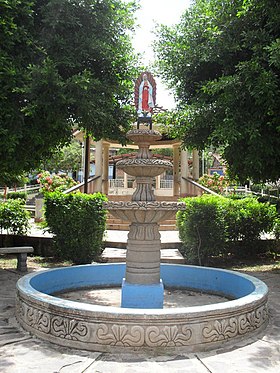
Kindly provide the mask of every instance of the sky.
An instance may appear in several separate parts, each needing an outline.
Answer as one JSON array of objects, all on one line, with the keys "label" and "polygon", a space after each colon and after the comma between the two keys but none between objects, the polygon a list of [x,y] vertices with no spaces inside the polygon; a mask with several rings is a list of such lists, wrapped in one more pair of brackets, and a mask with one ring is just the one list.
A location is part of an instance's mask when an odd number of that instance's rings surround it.
[{"label": "sky", "polygon": [[[141,7],[136,13],[137,18],[136,23],[140,26],[136,29],[136,33],[133,39],[133,45],[136,51],[143,57],[144,65],[149,65],[154,61],[154,57],[151,45],[154,38],[153,31],[157,23],[161,24],[170,25],[168,26],[178,23],[183,12],[190,6],[191,0],[140,0],[139,3]],[[157,78],[156,80],[157,84],[157,101],[158,106],[163,106],[166,110],[175,107],[173,96],[164,86],[162,82]]]}]

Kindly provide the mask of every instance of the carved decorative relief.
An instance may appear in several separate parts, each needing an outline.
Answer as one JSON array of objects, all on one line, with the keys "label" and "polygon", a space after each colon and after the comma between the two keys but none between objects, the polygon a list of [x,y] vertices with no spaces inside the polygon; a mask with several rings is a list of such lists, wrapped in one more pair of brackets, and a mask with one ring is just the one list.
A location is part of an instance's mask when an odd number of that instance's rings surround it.
[{"label": "carved decorative relief", "polygon": [[16,304],[15,302],[16,309],[16,313],[17,317],[23,320],[24,318],[24,304],[21,300],[21,299],[17,293],[16,295]]},{"label": "carved decorative relief", "polygon": [[229,318],[231,319],[216,320],[212,323],[209,323],[203,330],[203,336],[207,341],[212,342],[217,341],[226,340],[233,337],[237,335],[238,331],[238,320],[235,318]]},{"label": "carved decorative relief", "polygon": [[42,312],[42,311],[32,307],[27,306],[24,313],[25,315],[25,322],[32,327],[42,332],[47,334],[50,332],[51,324],[51,318],[49,313],[47,312]]},{"label": "carved decorative relief", "polygon": [[185,209],[185,203],[181,202],[166,202],[150,201],[152,202],[146,201],[121,201],[117,202],[113,201],[108,201],[110,202],[104,202],[103,206],[107,209],[135,209],[150,210],[159,209],[163,210],[163,209],[176,211],[180,210]]},{"label": "carved decorative relief", "polygon": [[118,161],[117,164],[118,167],[123,168],[126,166],[136,166],[134,167],[141,166],[139,167],[146,166],[152,166],[150,167],[156,166],[160,166],[166,168],[171,168],[173,167],[171,162],[167,160],[153,159],[146,159],[140,158],[137,158],[133,159],[126,159]]},{"label": "carved decorative relief", "polygon": [[153,326],[147,327],[146,332],[146,342],[148,346],[160,346],[164,347],[181,346],[187,345],[192,336],[192,331],[187,325],[183,325],[180,329],[175,325],[171,326],[167,326],[161,327]]},{"label": "carved decorative relief", "polygon": [[130,227],[130,230],[128,234],[128,239],[144,241],[142,240],[149,240],[147,241],[156,240],[160,240],[160,235],[158,225],[157,223],[145,224],[147,225],[132,223]]},{"label": "carved decorative relief", "polygon": [[247,333],[258,328],[264,323],[266,322],[268,318],[268,314],[266,305],[265,305],[253,311],[243,315],[239,317],[239,334],[242,335]]},{"label": "carved decorative relief", "polygon": [[151,129],[146,129],[142,128],[144,129],[134,129],[127,132],[127,137],[129,137],[131,135],[144,135],[157,136],[161,136],[161,133],[159,131]]},{"label": "carved decorative relief", "polygon": [[201,329],[202,323],[198,320],[190,325],[186,324],[180,325],[164,325],[164,321],[158,326],[130,324],[132,325],[126,325],[115,323],[104,323],[101,319],[99,323],[95,321],[91,322],[85,322],[69,317],[64,317],[45,312],[26,304],[19,298],[20,303],[17,307],[17,316],[19,317],[34,330],[35,334],[37,329],[41,333],[59,338],[73,341],[84,342],[90,341],[96,345],[102,345],[126,347],[139,347],[143,346],[156,347],[169,347],[192,346],[202,343],[206,343],[217,342],[237,337],[258,329],[268,320],[267,306],[263,305],[255,310],[243,314],[235,317],[227,318],[211,321]]},{"label": "carved decorative relief", "polygon": [[102,344],[116,346],[128,346],[132,347],[141,346],[144,344],[144,328],[140,326],[133,326],[129,327],[124,325],[117,325],[115,324],[111,325],[105,324],[101,324],[98,329],[96,333],[97,341]]},{"label": "carved decorative relief", "polygon": [[207,326],[203,328],[203,337],[209,342],[225,340],[232,338],[238,335],[243,335],[249,332],[257,329],[268,320],[268,315],[266,305],[257,309],[237,317],[233,317],[228,319],[216,320],[213,322],[209,322]]},{"label": "carved decorative relief", "polygon": [[78,341],[83,341],[87,335],[88,333],[88,327],[86,323],[85,322],[77,321],[78,320],[68,318],[56,316],[52,318],[51,325],[51,331],[53,335],[61,338],[73,340]]}]

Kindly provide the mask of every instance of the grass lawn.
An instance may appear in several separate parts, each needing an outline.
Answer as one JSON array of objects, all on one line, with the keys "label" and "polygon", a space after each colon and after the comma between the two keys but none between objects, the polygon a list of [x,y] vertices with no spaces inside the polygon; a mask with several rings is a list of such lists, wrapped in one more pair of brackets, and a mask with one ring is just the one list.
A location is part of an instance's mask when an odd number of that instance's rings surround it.
[{"label": "grass lawn", "polygon": [[[29,270],[35,269],[33,270],[52,268],[70,266],[72,265],[72,262],[55,258],[53,257],[30,256],[29,257],[28,255],[27,262],[27,266]],[[1,255],[0,258],[0,268],[5,269],[12,269],[14,270],[17,266],[17,259],[15,255]]]},{"label": "grass lawn", "polygon": [[[254,259],[246,258],[242,259],[228,258],[211,258],[209,266],[214,267],[230,269],[239,271],[252,272],[262,272],[275,271],[280,270],[280,255],[274,257],[261,257]],[[29,270],[35,270],[60,267],[71,266],[73,263],[69,261],[58,259],[54,257],[28,256],[27,265]],[[5,269],[10,269],[14,270],[17,265],[17,260],[16,256],[12,255],[0,255],[0,268]]]}]

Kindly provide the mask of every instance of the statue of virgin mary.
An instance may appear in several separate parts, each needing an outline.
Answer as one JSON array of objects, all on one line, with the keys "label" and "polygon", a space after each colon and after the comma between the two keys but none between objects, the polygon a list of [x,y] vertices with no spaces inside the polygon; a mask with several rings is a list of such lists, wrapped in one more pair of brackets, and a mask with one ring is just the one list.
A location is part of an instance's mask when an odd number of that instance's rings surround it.
[{"label": "statue of virgin mary", "polygon": [[137,109],[138,116],[146,116],[151,117],[152,113],[152,109],[154,108],[153,91],[153,88],[151,84],[148,79],[147,74],[143,74],[143,79],[140,85],[139,86],[139,92],[138,111]]},{"label": "statue of virgin mary", "polygon": [[143,72],[136,81],[135,86],[135,104],[137,113],[138,121],[144,121],[150,122],[152,115],[154,106],[155,108],[156,92],[156,84],[152,74],[148,72]]}]

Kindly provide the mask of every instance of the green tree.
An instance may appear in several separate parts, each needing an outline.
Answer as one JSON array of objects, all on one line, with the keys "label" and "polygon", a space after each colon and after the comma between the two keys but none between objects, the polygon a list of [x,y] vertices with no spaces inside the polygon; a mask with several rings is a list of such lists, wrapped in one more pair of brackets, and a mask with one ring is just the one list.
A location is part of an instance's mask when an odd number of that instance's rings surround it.
[{"label": "green tree", "polygon": [[12,0],[0,0],[1,19],[0,24],[0,153],[0,174],[4,172],[15,174],[36,168],[42,159],[50,157],[51,153],[71,139],[73,125],[85,130],[97,139],[108,136],[112,138],[122,138],[123,131],[129,126],[130,118],[129,103],[135,68],[135,60],[128,31],[133,29],[135,5],[133,1],[127,4],[119,0]]},{"label": "green tree", "polygon": [[202,149],[209,145],[223,148],[223,158],[227,161],[231,176],[238,176],[241,181],[250,178],[257,181],[280,179],[280,97],[279,93],[280,81],[280,3],[276,0],[196,0],[190,8],[184,13],[179,24],[171,28],[161,26],[158,30],[159,38],[155,47],[158,59],[158,65],[163,77],[174,90],[179,102],[178,110],[166,116],[166,122],[175,124],[173,131],[182,138],[186,146]]},{"label": "green tree", "polygon": [[79,170],[81,166],[82,154],[82,148],[79,142],[73,139],[70,144],[65,145],[63,148],[57,150],[57,152],[54,152],[51,158],[46,160],[42,165],[42,169],[57,173],[57,172],[62,171],[67,172],[74,172]]}]

